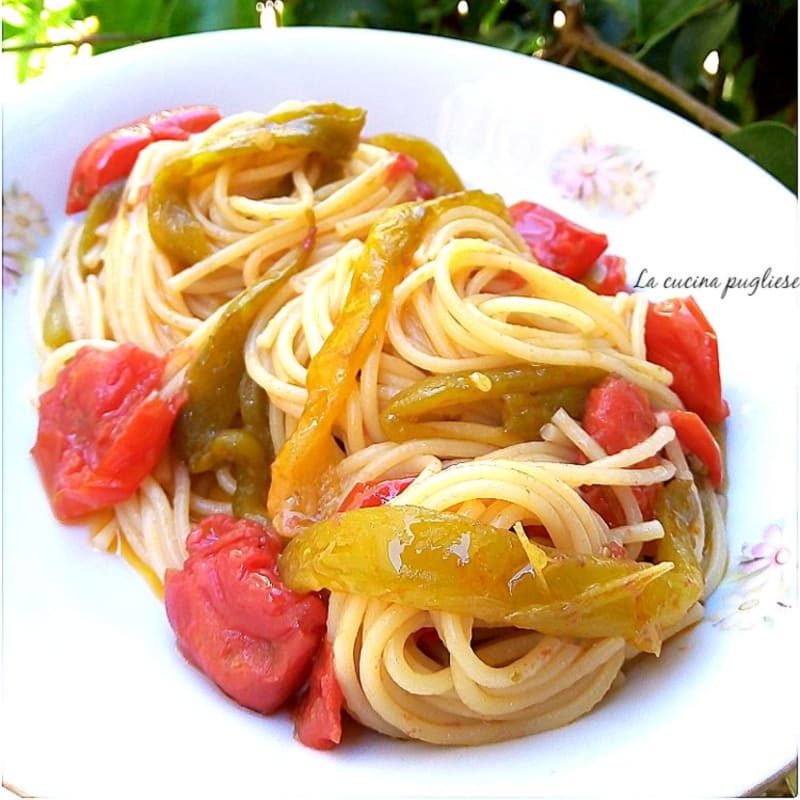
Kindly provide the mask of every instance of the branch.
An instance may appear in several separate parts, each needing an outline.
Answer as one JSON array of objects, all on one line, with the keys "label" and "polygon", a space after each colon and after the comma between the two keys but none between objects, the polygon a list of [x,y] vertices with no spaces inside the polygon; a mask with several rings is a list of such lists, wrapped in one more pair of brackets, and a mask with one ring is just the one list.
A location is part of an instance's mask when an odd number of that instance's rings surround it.
[{"label": "branch", "polygon": [[722,135],[738,130],[739,126],[724,117],[660,74],[616,48],[603,42],[590,27],[583,24],[578,6],[569,1],[565,6],[566,21],[559,33],[559,40],[565,47],[579,49],[624,72],[665,97],[696,119],[703,128],[717,134]]},{"label": "branch", "polygon": [[28,42],[17,45],[11,45],[3,46],[3,52],[25,52],[40,49],[50,49],[65,46],[70,46],[76,49],[85,44],[128,43],[135,43],[154,40],[162,37],[155,35],[109,34],[94,34],[71,40],[66,40],[39,42]]}]

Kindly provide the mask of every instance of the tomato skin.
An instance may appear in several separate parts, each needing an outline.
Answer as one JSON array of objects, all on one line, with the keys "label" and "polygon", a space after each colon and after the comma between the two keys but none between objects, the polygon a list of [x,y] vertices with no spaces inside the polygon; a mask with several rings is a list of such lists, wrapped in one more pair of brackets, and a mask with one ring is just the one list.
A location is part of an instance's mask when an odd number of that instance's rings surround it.
[{"label": "tomato skin", "polygon": [[397,479],[361,482],[355,485],[341,504],[339,511],[378,506],[382,505],[393,499],[406,489],[415,478],[414,476]]},{"label": "tomato skin", "polygon": [[56,517],[62,521],[72,521],[98,509],[109,507],[130,497],[155,466],[167,444],[173,424],[184,398],[179,395],[165,401],[157,393],[162,381],[164,360],[130,343],[107,351],[84,346],[59,373],[55,385],[40,397],[37,439],[31,450]]},{"label": "tomato skin", "polygon": [[638,386],[617,375],[608,375],[596,386],[591,389],[587,397],[583,421],[584,428],[610,455],[638,444],[649,436],[656,430],[657,424],[646,393]]},{"label": "tomato skin", "polygon": [[[649,437],[656,429],[657,423],[646,393],[639,387],[617,375],[609,375],[590,391],[587,397],[582,426],[610,455],[634,446]],[[582,489],[583,498],[612,526],[624,524],[625,518],[613,492],[605,486],[592,486]],[[631,487],[645,519],[651,519],[658,485]],[[636,465],[644,468],[657,463],[655,458],[648,458]]]},{"label": "tomato skin", "polygon": [[680,410],[674,410],[669,412],[669,419],[683,448],[697,456],[707,467],[713,488],[717,489],[722,485],[723,473],[722,456],[720,448],[715,438],[697,413]]},{"label": "tomato skin", "polygon": [[667,368],[673,375],[672,388],[683,402],[687,409],[695,412],[708,424],[720,424],[729,414],[729,408],[722,396],[717,337],[712,327],[692,297],[667,300],[649,304],[645,325],[645,343],[648,360]]},{"label": "tomato skin", "polygon": [[264,714],[272,713],[297,692],[308,676],[314,655],[324,634],[327,612],[324,602],[315,594],[299,594],[286,588],[277,572],[276,561],[283,544],[277,534],[253,521],[219,514],[205,518],[189,535],[187,541],[188,557],[181,570],[169,569],[165,576],[165,604],[168,619],[175,633],[178,647],[185,657],[239,704]]},{"label": "tomato skin", "polygon": [[532,253],[540,265],[575,280],[580,280],[598,259],[608,246],[608,238],[603,234],[593,232],[571,221],[557,213],[539,204],[527,201],[521,201],[508,208],[516,229],[528,245]]},{"label": "tomato skin", "polygon": [[343,695],[335,675],[332,643],[325,637],[315,659],[308,683],[308,688],[294,715],[295,734],[299,741],[309,747],[319,750],[328,750],[340,743],[342,734],[342,721]]},{"label": "tomato skin", "polygon": [[126,177],[130,172],[140,152],[152,142],[165,139],[185,140],[193,133],[201,132],[222,117],[220,111],[213,106],[198,105],[180,107],[159,112],[141,118],[102,135],[90,143],[79,155],[74,166],[66,201],[66,214],[72,214],[85,210],[96,193],[106,185]]},{"label": "tomato skin", "polygon": [[[618,292],[631,292],[626,284],[627,278],[625,266],[627,261],[622,257],[610,254],[603,254],[589,272],[585,274],[581,282],[590,289],[597,294],[607,296],[615,296]],[[602,273],[602,278],[596,279],[592,274],[596,268]]]}]

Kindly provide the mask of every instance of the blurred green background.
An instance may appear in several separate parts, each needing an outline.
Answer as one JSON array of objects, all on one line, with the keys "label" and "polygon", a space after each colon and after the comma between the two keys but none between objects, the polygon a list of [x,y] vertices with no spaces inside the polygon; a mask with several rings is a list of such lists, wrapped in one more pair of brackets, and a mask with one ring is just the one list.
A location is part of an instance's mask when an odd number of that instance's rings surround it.
[{"label": "blurred green background", "polygon": [[627,88],[689,118],[757,161],[795,193],[797,189],[797,0],[779,0],[545,0],[271,0],[3,0],[3,80],[25,82],[71,58],[81,58],[147,40],[202,31],[264,25],[356,26],[410,31],[466,39],[557,62]]}]

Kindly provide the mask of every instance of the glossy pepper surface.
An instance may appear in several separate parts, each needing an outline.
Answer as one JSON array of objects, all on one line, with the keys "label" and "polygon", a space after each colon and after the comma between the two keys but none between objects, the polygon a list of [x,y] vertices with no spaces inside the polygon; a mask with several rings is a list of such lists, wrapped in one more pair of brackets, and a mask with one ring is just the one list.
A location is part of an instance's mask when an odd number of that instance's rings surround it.
[{"label": "glossy pepper surface", "polygon": [[513,367],[430,376],[398,393],[381,412],[381,425],[386,436],[393,441],[402,442],[414,438],[446,435],[446,431],[434,423],[419,421],[420,417],[448,408],[499,399],[504,401],[502,428],[496,432],[490,443],[502,446],[533,437],[562,403],[573,409],[582,404],[590,385],[598,381],[606,373],[596,368],[550,365],[521,365]]},{"label": "glossy pepper surface", "polygon": [[591,637],[622,636],[644,650],[658,653],[662,628],[676,621],[699,597],[696,569],[685,546],[690,541],[692,520],[681,489],[666,498],[662,510],[668,537],[658,555],[675,557],[655,564],[624,559],[568,554],[528,542],[526,547],[515,534],[460,515],[411,506],[392,505],[341,512],[302,531],[290,541],[280,557],[279,570],[286,584],[297,591],[326,589],[375,597],[416,608],[466,614],[493,625],[511,625],[552,635]]}]

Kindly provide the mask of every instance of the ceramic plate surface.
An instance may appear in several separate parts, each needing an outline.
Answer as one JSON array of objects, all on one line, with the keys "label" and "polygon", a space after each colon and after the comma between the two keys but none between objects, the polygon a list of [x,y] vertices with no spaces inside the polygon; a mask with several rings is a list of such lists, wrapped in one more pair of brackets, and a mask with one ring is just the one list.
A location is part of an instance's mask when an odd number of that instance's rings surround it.
[{"label": "ceramic plate surface", "polygon": [[[748,792],[796,759],[797,644],[796,637],[798,289],[780,288],[781,276],[796,276],[796,199],[759,168],[696,127],[634,96],[561,67],[492,49],[441,39],[373,31],[298,29],[226,32],[151,43],[92,59],[83,67],[24,86],[4,111],[3,466],[3,783],[29,795],[90,797],[411,796],[558,796],[633,797],[733,796]],[[610,251],[628,259],[628,275],[657,298],[693,293],[719,333],[724,391],[732,411],[728,424],[730,566],[704,622],[630,669],[627,685],[583,719],[561,730],[494,746],[445,749],[387,739],[352,728],[343,747],[327,754],[307,750],[293,740],[289,716],[264,718],[235,706],[178,655],[161,605],[141,577],[121,560],[89,548],[84,530],[55,525],[29,455],[37,421],[30,400],[36,368],[27,325],[28,254],[46,255],[64,221],[63,202],[73,160],[87,142],[100,133],[149,112],[179,104],[215,103],[225,111],[264,110],[288,98],[330,100],[368,108],[367,132],[403,130],[429,137],[444,149],[468,184],[501,193],[508,202],[531,198],[609,236]]]}]

